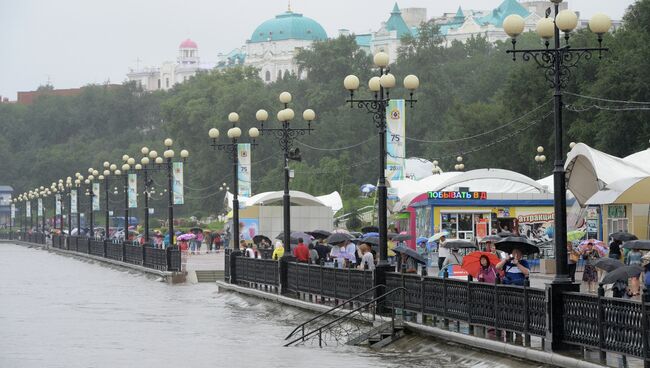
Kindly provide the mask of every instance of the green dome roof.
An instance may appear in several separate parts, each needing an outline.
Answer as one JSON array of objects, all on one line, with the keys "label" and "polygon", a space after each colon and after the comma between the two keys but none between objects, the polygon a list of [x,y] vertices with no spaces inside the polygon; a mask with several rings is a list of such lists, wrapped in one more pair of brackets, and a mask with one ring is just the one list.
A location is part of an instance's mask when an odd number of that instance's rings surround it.
[{"label": "green dome roof", "polygon": [[286,40],[292,39],[303,40],[323,40],[327,39],[327,35],[322,26],[311,18],[305,17],[301,14],[288,11],[279,15],[274,18],[266,21],[256,28],[249,41],[251,43]]}]

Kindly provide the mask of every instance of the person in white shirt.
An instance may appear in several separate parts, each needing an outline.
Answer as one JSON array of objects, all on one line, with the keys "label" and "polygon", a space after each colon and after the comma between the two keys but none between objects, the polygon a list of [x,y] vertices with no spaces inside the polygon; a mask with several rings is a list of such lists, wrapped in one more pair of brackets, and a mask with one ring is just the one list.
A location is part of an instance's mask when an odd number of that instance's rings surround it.
[{"label": "person in white shirt", "polygon": [[374,270],[375,268],[374,258],[372,253],[370,249],[370,245],[366,244],[367,243],[362,243],[359,247],[363,255],[362,256],[360,264],[358,268],[362,270],[368,269],[366,270]]}]

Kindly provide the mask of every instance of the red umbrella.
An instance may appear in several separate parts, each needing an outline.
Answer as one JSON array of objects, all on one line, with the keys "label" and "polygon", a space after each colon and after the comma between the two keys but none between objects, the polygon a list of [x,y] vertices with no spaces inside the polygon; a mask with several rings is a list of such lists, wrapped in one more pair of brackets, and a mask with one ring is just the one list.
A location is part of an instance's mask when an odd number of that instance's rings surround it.
[{"label": "red umbrella", "polygon": [[486,256],[492,266],[496,266],[496,265],[500,260],[498,256],[492,253],[488,252],[475,251],[463,257],[463,261],[462,268],[475,278],[477,277],[481,267],[480,260],[481,256]]}]

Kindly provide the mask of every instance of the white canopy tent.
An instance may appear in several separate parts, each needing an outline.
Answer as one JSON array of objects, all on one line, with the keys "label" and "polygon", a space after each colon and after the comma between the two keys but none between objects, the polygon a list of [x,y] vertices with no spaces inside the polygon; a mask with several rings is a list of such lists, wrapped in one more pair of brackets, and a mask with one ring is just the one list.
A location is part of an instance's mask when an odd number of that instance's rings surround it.
[{"label": "white canopy tent", "polygon": [[[579,143],[568,153],[565,166],[567,181],[567,187],[573,194],[581,206],[585,205],[590,199],[600,191],[611,191],[607,193],[602,193],[591,202],[606,201],[617,196],[613,191],[626,191],[625,187],[634,184],[634,181],[630,182],[623,179],[642,178],[650,176],[650,171],[631,163],[637,159],[628,160],[622,159],[605,153],[590,147],[583,143]],[[615,181],[620,183],[614,185]]]},{"label": "white canopy tent", "polygon": [[[291,202],[293,205],[304,206],[321,206],[330,207],[334,213],[342,208],[342,200],[338,192],[336,191],[324,196],[316,197],[304,192],[298,191],[290,191]],[[272,192],[266,192],[257,194],[249,198],[240,198],[240,203],[245,207],[249,207],[257,205],[262,205],[281,204],[284,195],[283,191],[274,191]],[[227,200],[228,208],[232,209],[233,194],[228,192],[226,196]]]}]

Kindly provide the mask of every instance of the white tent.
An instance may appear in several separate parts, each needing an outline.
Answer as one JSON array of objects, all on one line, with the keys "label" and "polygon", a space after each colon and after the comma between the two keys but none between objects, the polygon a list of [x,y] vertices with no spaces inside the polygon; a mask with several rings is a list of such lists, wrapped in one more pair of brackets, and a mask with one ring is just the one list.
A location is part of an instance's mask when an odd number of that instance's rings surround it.
[{"label": "white tent", "polygon": [[[623,179],[632,178],[641,178],[650,175],[650,171],[647,171],[636,165],[623,159],[601,152],[582,143],[578,143],[568,154],[565,166],[567,181],[567,187],[575,196],[581,206],[584,206],[591,197],[601,190],[606,189],[607,185]],[[618,188],[622,188],[619,184]]]},{"label": "white tent", "polygon": [[[333,212],[335,212],[342,208],[342,201],[338,192],[334,192],[328,195],[319,197],[315,197],[307,193],[299,191],[290,191],[291,202],[293,205],[304,206],[323,206],[332,208]],[[283,191],[275,191],[271,192],[266,192],[257,194],[249,198],[239,198],[240,202],[240,207],[249,207],[257,205],[281,205],[284,193]],[[233,194],[229,192],[227,194],[228,208],[232,209]]]},{"label": "white tent", "polygon": [[625,157],[622,159],[627,162],[642,168],[647,171],[650,171],[650,148],[647,149]]}]

